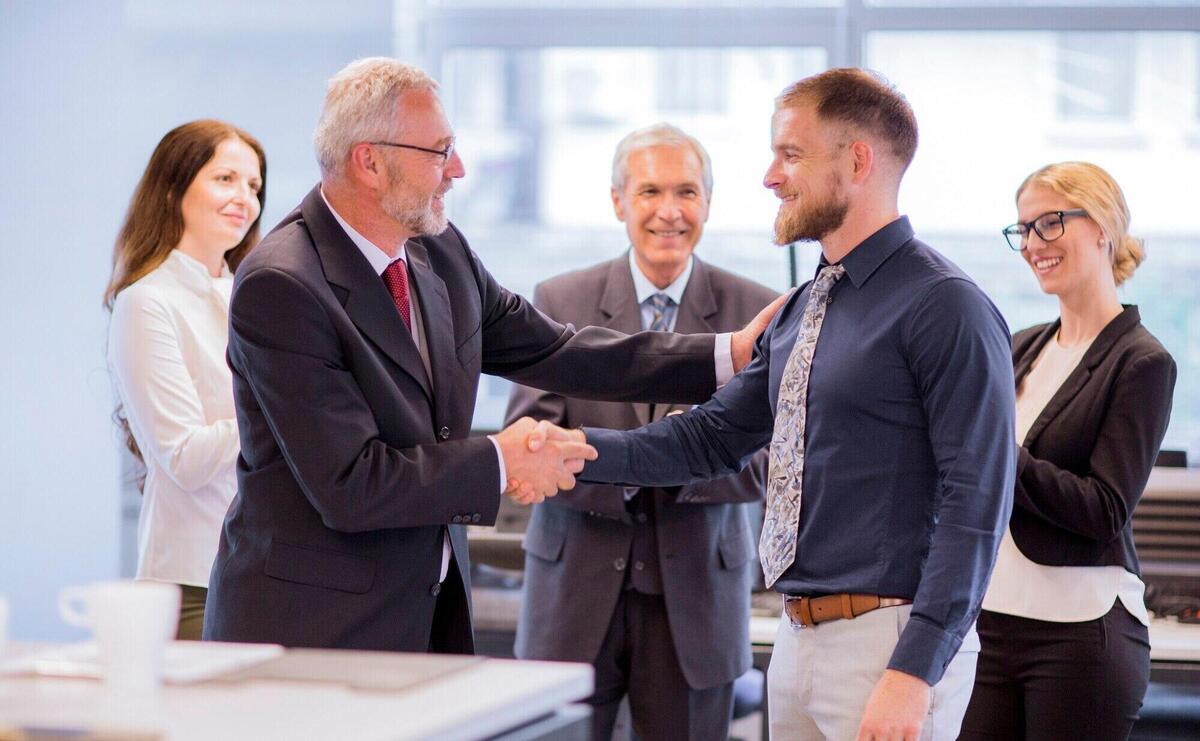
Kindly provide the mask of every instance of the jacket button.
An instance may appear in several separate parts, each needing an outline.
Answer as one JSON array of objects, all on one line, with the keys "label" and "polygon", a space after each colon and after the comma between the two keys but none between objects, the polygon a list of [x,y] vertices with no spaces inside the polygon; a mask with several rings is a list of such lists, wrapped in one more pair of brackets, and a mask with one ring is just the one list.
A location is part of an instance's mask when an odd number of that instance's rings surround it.
[{"label": "jacket button", "polygon": [[461,515],[453,515],[451,519],[452,523],[461,523],[462,519]]},{"label": "jacket button", "polygon": [[448,427],[443,426],[439,431],[438,436],[443,440],[449,439],[451,432]]},{"label": "jacket button", "polygon": [[624,558],[616,558],[613,563],[614,569],[617,571],[624,571],[626,566],[626,562]]},{"label": "jacket button", "polygon": [[636,518],[639,523],[645,523],[649,520],[645,513],[638,513]]},{"label": "jacket button", "polygon": [[436,583],[430,587],[430,592],[431,596],[437,597],[440,593],[442,584]]},{"label": "jacket button", "polygon": [[645,567],[644,563],[640,561],[636,561],[634,565],[635,570],[639,571],[643,571]]},{"label": "jacket button", "polygon": [[481,514],[479,513],[474,513],[471,518],[472,523],[477,523],[481,521]]}]

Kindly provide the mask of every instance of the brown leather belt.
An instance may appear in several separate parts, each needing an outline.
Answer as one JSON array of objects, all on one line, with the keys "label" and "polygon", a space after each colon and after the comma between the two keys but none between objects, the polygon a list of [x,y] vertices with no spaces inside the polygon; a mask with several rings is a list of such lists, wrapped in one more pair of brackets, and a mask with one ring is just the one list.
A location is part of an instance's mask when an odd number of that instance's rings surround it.
[{"label": "brown leather belt", "polygon": [[851,619],[877,609],[911,604],[912,600],[903,598],[881,597],[875,595],[843,593],[816,597],[784,595],[784,610],[794,627],[812,627],[821,623],[842,619]]}]

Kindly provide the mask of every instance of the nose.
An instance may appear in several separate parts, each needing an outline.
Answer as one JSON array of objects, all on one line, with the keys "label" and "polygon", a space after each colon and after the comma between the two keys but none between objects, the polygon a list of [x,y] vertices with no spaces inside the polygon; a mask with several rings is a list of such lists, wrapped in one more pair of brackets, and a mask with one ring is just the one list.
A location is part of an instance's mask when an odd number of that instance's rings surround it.
[{"label": "nose", "polygon": [[674,221],[678,219],[682,216],[682,210],[678,201],[674,195],[670,194],[666,194],[660,199],[657,210],[657,214],[659,218],[665,221]]},{"label": "nose", "polygon": [[444,170],[447,177],[454,178],[462,178],[465,174],[465,167],[457,149],[453,149],[446,162]]},{"label": "nose", "polygon": [[779,165],[778,159],[773,159],[764,176],[763,182],[763,186],[773,191],[782,185],[784,179]]}]

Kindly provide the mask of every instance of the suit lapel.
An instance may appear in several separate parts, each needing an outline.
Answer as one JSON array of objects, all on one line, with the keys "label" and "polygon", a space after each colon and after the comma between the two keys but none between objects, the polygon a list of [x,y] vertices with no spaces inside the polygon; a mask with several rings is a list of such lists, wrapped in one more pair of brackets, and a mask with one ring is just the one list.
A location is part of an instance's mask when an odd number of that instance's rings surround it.
[{"label": "suit lapel", "polygon": [[[632,277],[628,253],[620,257],[612,260],[599,306],[600,313],[603,318],[601,325],[627,334],[639,333],[643,329],[640,307],[638,303]],[[649,404],[641,403],[630,404],[641,425],[650,423]]]},{"label": "suit lapel", "polygon": [[[1110,322],[1093,341],[1078,365],[1051,398],[1030,428],[1023,442],[1024,447],[1031,447],[1043,430],[1078,394],[1086,385],[1094,369],[1115,345],[1118,339],[1141,320],[1137,308],[1130,306]],[[1018,388],[1046,343],[1053,341],[1061,323],[1056,320],[1041,333],[1024,357],[1018,361],[1015,373]]]},{"label": "suit lapel", "polygon": [[[448,363],[455,362],[454,329],[450,302],[445,282],[432,270],[425,245],[411,240],[406,247],[410,272],[417,286],[417,293],[422,313],[425,339],[433,377],[447,379]],[[449,409],[447,396],[452,386],[448,381],[433,385],[435,400],[435,409]]]},{"label": "suit lapel", "polygon": [[344,310],[360,332],[420,385],[432,404],[433,398],[423,364],[411,335],[402,322],[387,288],[342,227],[338,224],[322,198],[318,187],[312,190],[301,204],[301,211],[321,261],[327,281],[342,290],[335,292],[342,301]]}]

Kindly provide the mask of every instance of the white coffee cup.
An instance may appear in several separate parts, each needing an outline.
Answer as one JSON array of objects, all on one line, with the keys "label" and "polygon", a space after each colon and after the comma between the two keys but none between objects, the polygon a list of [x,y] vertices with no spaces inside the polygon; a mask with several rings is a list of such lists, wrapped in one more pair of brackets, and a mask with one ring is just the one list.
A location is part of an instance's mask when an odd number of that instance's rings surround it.
[{"label": "white coffee cup", "polygon": [[91,628],[96,642],[98,657],[105,680],[112,689],[124,692],[153,693],[161,683],[163,654],[166,643],[176,634],[180,604],[180,587],[173,584],[125,580],[97,583],[80,587],[65,587],[59,593],[59,611],[65,621],[73,626]]}]

